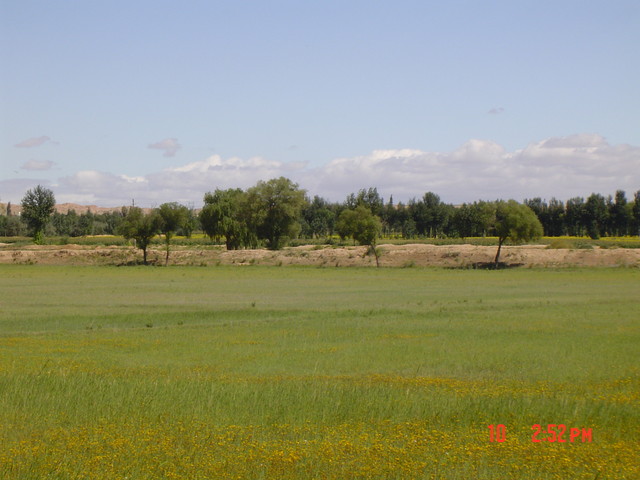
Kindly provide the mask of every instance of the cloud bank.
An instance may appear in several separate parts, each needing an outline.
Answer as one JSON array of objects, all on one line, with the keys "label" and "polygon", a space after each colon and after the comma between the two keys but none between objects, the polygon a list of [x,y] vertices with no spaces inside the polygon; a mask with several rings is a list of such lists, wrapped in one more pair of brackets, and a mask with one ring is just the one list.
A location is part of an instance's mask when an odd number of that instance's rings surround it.
[{"label": "cloud bank", "polygon": [[[284,176],[296,182],[311,195],[318,195],[334,201],[342,201],[349,193],[374,186],[387,200],[391,194],[396,202],[422,196],[427,190],[439,194],[443,201],[450,203],[512,198],[519,201],[536,196],[566,200],[575,196],[587,196],[591,193],[613,194],[617,189],[625,190],[629,199],[640,187],[640,147],[623,144],[611,145],[602,136],[595,134],[579,134],[565,137],[556,137],[534,142],[521,149],[509,151],[497,143],[487,140],[470,140],[451,152],[433,152],[411,149],[377,150],[362,156],[334,159],[321,166],[312,167],[303,162],[284,162],[257,157],[247,159],[212,156],[203,160],[172,167],[138,177],[133,177],[88,169],[60,179],[53,187],[58,201],[98,204],[104,206],[128,205],[133,198],[138,206],[156,206],[164,202],[175,201],[200,206],[205,192],[220,188],[247,188],[262,180]],[[4,198],[12,197],[5,192],[10,182],[0,182]]]}]

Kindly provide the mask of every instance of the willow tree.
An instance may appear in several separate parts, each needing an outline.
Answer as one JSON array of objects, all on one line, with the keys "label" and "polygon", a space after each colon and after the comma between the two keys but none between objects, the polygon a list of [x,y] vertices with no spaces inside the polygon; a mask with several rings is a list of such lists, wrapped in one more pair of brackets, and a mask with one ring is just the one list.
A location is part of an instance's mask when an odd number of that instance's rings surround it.
[{"label": "willow tree", "polygon": [[255,232],[259,238],[265,240],[268,248],[272,250],[278,250],[285,246],[288,240],[297,236],[301,229],[299,222],[302,210],[306,203],[305,190],[299,188],[299,185],[284,177],[266,181],[260,181],[253,187],[247,190],[245,201],[246,205],[249,229]]},{"label": "willow tree", "polygon": [[382,225],[379,217],[371,212],[371,210],[363,205],[360,205],[355,208],[344,210],[340,215],[337,222],[336,228],[342,238],[351,237],[361,245],[369,246],[368,253],[375,255],[376,264],[379,268],[379,258],[380,252],[376,247],[377,241],[382,231]]},{"label": "willow tree", "polygon": [[494,228],[499,241],[498,249],[494,261],[497,267],[503,243],[508,239],[517,244],[537,239],[541,237],[543,233],[543,229],[541,224],[534,212],[526,205],[520,204],[514,200],[496,202],[495,221]]},{"label": "willow tree", "polygon": [[127,211],[122,223],[119,228],[119,232],[126,238],[135,240],[136,246],[143,251],[143,261],[146,266],[147,263],[147,249],[151,241],[160,231],[162,224],[162,219],[156,211],[146,214],[138,207],[130,207]]},{"label": "willow tree", "polygon": [[165,237],[165,245],[166,251],[165,266],[168,265],[170,250],[171,239],[175,236],[176,232],[183,227],[188,220],[189,216],[189,209],[185,206],[179,204],[175,202],[161,204],[158,209],[158,213],[162,220],[161,224],[160,231]]}]

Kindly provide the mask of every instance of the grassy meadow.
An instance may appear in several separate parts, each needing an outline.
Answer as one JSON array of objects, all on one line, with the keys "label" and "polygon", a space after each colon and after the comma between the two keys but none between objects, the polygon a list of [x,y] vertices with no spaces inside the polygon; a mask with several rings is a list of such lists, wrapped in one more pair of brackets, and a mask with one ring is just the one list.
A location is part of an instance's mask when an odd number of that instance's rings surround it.
[{"label": "grassy meadow", "polygon": [[[279,267],[95,267],[0,265],[0,478],[23,479],[490,479],[640,479],[640,271],[636,269],[518,269],[495,271],[470,270]],[[490,442],[489,424],[506,426],[506,440]],[[581,435],[570,441],[569,429],[591,430],[591,441]],[[543,440],[561,434],[559,424],[567,426],[564,442]],[[541,442],[532,442],[533,426],[542,425]]]}]

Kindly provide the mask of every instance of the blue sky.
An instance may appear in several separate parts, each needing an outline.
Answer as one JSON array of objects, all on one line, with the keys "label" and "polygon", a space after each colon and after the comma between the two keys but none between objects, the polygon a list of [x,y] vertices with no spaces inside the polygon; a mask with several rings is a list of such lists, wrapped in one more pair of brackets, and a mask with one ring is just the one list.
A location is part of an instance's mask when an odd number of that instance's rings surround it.
[{"label": "blue sky", "polygon": [[205,192],[216,188],[243,187],[283,174],[310,192],[338,201],[357,189],[376,186],[383,195],[404,201],[432,190],[452,204],[480,199],[585,196],[594,191],[609,195],[621,187],[630,196],[640,188],[640,2],[634,1],[282,1],[64,1],[0,0],[0,201],[18,202],[26,190],[40,183],[53,189],[58,201],[114,206],[132,201],[150,207],[169,200],[199,205]]}]

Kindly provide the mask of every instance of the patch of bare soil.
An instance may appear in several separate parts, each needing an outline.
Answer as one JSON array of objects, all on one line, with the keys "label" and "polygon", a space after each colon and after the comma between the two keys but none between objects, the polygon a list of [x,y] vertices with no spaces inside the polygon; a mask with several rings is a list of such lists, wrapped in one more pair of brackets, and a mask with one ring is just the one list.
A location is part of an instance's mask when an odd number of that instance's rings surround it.
[{"label": "patch of bare soil", "polygon": [[[375,258],[367,253],[367,247],[302,246],[287,248],[279,251],[259,250],[247,250],[227,251],[222,247],[197,249],[192,247],[173,247],[170,256],[169,265],[196,265],[200,266],[221,265],[307,265],[333,267],[375,266]],[[600,248],[586,249],[549,249],[542,245],[504,246],[500,258],[503,267],[568,267],[572,266],[629,267],[640,267],[640,249],[604,249]],[[143,262],[141,251],[132,247],[102,247],[71,245],[57,246],[25,246],[17,249],[10,245],[0,245],[0,263],[9,264],[94,265],[130,265]],[[405,245],[381,245],[380,266],[387,267],[433,266],[451,268],[480,268],[493,262],[497,247],[466,245],[455,245],[439,246],[424,244]],[[165,251],[159,247],[148,250],[149,264],[164,265]]]}]

